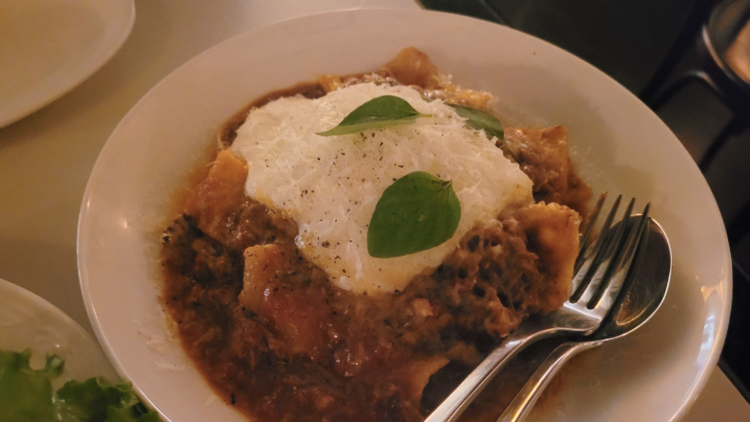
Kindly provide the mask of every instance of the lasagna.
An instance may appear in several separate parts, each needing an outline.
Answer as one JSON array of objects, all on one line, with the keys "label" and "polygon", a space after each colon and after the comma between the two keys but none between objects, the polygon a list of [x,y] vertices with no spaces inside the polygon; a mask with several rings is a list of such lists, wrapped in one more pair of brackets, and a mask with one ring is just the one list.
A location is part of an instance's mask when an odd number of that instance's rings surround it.
[{"label": "lasagna", "polygon": [[[495,98],[489,93],[457,87],[419,51],[408,47],[383,67],[369,74],[327,77],[264,96],[230,119],[218,134],[217,156],[206,175],[186,194],[181,213],[165,229],[161,251],[164,305],[175,324],[183,347],[218,395],[254,421],[422,421],[441,399],[440,389],[429,386],[449,373],[469,370],[527,317],[559,309],[568,297],[580,228],[591,192],[572,167],[565,128],[504,128],[504,135],[471,127],[456,106],[492,113]],[[439,245],[401,256],[381,258],[368,253],[368,226],[384,193],[399,179],[414,172],[425,172],[450,182],[461,208],[456,231]],[[422,116],[409,124],[374,128],[336,136],[320,136],[367,101],[389,95],[405,101]]]}]

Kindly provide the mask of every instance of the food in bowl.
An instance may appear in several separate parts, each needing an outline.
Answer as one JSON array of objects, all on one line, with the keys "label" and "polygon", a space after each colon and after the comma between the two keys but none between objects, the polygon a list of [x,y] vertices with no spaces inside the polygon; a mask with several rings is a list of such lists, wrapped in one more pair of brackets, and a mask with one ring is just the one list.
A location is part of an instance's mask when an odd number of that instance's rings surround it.
[{"label": "food in bowl", "polygon": [[[255,420],[393,420],[420,421],[435,400],[422,395],[434,374],[474,365],[527,317],[559,308],[567,298],[578,247],[578,229],[592,192],[572,168],[565,128],[503,128],[492,114],[493,95],[460,87],[438,71],[425,54],[409,47],[376,72],[345,77],[328,76],[259,98],[220,129],[218,155],[205,176],[187,195],[181,213],[165,230],[161,255],[164,278],[163,303],[176,325],[182,346],[217,393],[227,402]],[[371,111],[387,101],[405,102],[406,117]],[[334,130],[354,121],[349,134]]]}]

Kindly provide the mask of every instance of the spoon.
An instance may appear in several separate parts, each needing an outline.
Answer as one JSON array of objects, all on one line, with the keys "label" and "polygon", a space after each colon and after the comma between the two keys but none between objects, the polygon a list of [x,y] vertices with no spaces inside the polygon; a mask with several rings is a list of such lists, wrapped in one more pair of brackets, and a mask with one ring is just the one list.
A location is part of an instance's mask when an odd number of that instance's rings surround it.
[{"label": "spoon", "polygon": [[526,418],[546,387],[558,371],[573,357],[582,352],[631,333],[648,321],[662,304],[668,288],[672,266],[672,255],[668,239],[659,223],[649,217],[648,237],[637,253],[641,263],[631,280],[632,284],[621,302],[614,305],[611,312],[596,332],[582,341],[571,341],[563,343],[551,352],[517,394],[496,422],[520,422]]}]

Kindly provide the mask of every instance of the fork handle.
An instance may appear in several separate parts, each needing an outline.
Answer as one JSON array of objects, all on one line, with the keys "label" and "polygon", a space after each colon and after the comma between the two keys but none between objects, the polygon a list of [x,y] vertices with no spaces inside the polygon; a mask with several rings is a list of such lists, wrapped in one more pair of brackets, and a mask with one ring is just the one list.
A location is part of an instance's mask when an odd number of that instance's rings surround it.
[{"label": "fork handle", "polygon": [[424,422],[452,422],[456,420],[496,374],[499,370],[519,352],[532,343],[555,333],[557,329],[540,329],[533,324],[523,325],[514,333],[505,338],[504,342],[490,353],[480,365],[469,374],[466,378],[430,415]]},{"label": "fork handle", "polygon": [[594,341],[590,342],[567,342],[560,345],[549,354],[549,355],[539,366],[506,408],[502,414],[497,420],[497,422],[521,422],[525,420],[549,383],[553,378],[568,361],[581,352],[599,345],[601,342]]}]

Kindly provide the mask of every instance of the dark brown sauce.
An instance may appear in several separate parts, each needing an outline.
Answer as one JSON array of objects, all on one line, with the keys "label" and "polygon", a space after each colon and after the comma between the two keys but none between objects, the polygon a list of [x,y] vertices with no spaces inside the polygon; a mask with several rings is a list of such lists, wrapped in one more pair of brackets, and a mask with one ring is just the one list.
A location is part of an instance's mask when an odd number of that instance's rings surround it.
[{"label": "dark brown sauce", "polygon": [[[162,255],[165,282],[164,295],[166,307],[175,322],[184,348],[219,395],[251,417],[261,421],[287,420],[374,421],[421,421],[448,392],[429,388],[423,398],[421,392],[430,379],[459,379],[525,317],[545,301],[546,281],[536,254],[526,250],[526,234],[512,218],[502,222],[505,229],[476,229],[465,237],[459,250],[445,259],[443,265],[414,279],[406,290],[395,295],[366,296],[349,293],[332,285],[324,272],[300,256],[293,245],[294,232],[280,218],[252,199],[245,198],[237,216],[228,218],[244,228],[234,232],[234,227],[224,226],[208,237],[189,214],[179,219],[167,230]],[[237,298],[243,287],[243,250],[254,245],[274,245],[289,256],[265,286],[261,307],[250,311],[239,304]],[[417,309],[427,306],[432,316],[421,317]],[[499,325],[487,325],[490,320],[507,321]],[[448,361],[454,363],[438,371]]]}]

